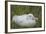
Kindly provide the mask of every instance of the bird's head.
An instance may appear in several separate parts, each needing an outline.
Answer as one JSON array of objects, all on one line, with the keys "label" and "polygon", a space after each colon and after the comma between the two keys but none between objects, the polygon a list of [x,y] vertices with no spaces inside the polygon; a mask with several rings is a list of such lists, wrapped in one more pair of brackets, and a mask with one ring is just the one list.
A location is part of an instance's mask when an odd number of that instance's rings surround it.
[{"label": "bird's head", "polygon": [[39,19],[32,14],[28,14],[29,19],[36,20],[37,20]]}]

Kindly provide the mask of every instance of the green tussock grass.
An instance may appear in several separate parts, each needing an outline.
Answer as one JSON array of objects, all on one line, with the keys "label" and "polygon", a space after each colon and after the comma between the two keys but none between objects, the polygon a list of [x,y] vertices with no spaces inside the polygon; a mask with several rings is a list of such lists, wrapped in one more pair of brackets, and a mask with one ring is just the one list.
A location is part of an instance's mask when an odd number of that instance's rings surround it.
[{"label": "green tussock grass", "polygon": [[34,16],[38,18],[38,20],[35,26],[33,27],[28,27],[31,28],[37,28],[41,27],[42,23],[42,17],[41,19],[42,15],[42,9],[41,11],[42,7],[40,6],[30,6],[18,5],[11,5],[11,29],[20,28],[28,28],[26,27],[21,27],[14,22],[12,22],[12,17],[15,15],[20,15],[32,13]]}]

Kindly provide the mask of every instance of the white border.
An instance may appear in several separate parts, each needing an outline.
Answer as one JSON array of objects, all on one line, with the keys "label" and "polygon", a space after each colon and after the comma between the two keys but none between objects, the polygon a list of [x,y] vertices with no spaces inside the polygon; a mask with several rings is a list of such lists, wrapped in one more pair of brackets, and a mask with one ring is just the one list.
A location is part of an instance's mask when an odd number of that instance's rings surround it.
[{"label": "white border", "polygon": [[[26,31],[31,31],[40,30],[44,30],[44,5],[43,4],[39,4],[31,3],[25,3],[13,2],[8,2],[8,32],[15,32]],[[33,28],[21,29],[10,29],[10,5],[24,5],[35,6],[42,6],[42,27],[40,28]]]}]

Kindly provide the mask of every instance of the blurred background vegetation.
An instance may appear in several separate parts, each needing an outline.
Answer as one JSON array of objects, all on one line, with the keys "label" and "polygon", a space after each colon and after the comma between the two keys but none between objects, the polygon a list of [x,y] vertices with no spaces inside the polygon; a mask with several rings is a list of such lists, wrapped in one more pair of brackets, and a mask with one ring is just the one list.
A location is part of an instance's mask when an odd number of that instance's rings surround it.
[{"label": "blurred background vegetation", "polygon": [[[32,13],[34,16],[38,18],[38,20],[36,24],[33,28],[37,28],[36,27],[38,28],[42,26],[42,17],[41,19],[42,15],[42,7],[40,6],[32,6],[20,5],[11,5],[11,29],[20,28],[22,28],[14,22],[12,22],[12,17],[15,15],[20,15]],[[24,28],[26,28],[25,26]],[[30,26],[29,28],[31,28]]]}]

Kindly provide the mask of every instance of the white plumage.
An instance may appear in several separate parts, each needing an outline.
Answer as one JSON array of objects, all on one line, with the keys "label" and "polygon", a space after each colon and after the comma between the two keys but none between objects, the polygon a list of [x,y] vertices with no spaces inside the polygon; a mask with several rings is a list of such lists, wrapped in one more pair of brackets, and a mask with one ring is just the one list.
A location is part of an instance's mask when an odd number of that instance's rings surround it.
[{"label": "white plumage", "polygon": [[32,15],[34,14],[25,14],[23,15],[19,15],[21,16],[16,15],[18,16],[13,16],[12,21],[15,21],[15,23],[22,27],[33,27],[36,23],[37,18]]}]

